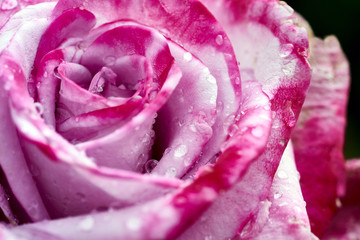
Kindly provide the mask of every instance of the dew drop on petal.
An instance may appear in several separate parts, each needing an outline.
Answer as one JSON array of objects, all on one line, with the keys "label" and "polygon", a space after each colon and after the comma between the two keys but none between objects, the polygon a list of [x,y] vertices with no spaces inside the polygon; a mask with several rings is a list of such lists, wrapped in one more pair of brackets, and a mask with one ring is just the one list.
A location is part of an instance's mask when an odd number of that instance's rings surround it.
[{"label": "dew drop on petal", "polygon": [[95,221],[93,217],[89,216],[85,217],[84,219],[79,222],[78,226],[81,230],[85,231],[89,231],[90,230],[94,227]]},{"label": "dew drop on petal", "polygon": [[141,227],[142,223],[141,219],[140,219],[136,217],[131,217],[127,220],[126,224],[127,228],[134,231],[139,230]]},{"label": "dew drop on petal", "polygon": [[35,102],[34,105],[35,109],[39,115],[43,114],[44,110],[43,105],[41,103],[37,102]]},{"label": "dew drop on petal", "polygon": [[282,194],[280,193],[275,193],[274,195],[274,199],[278,199],[282,197]]},{"label": "dew drop on petal", "polygon": [[110,66],[114,65],[116,60],[115,56],[106,56],[105,58],[104,56],[104,60],[103,58],[105,64],[108,66]]},{"label": "dew drop on petal", "polygon": [[144,166],[145,170],[147,173],[151,173],[151,171],[155,168],[158,163],[158,161],[154,159],[151,159],[147,161]]},{"label": "dew drop on petal", "polygon": [[167,177],[175,177],[177,173],[177,170],[173,167],[172,167],[168,169],[167,170],[165,174]]},{"label": "dew drop on petal", "polygon": [[282,170],[280,170],[279,172],[278,170],[277,176],[282,179],[284,179],[288,178],[288,176],[286,172]]},{"label": "dew drop on petal", "polygon": [[183,144],[181,145],[180,145],[175,149],[174,154],[175,157],[181,157],[185,156],[188,150],[187,146]]},{"label": "dew drop on petal", "polygon": [[289,43],[287,44],[282,44],[280,47],[279,52],[279,56],[283,58],[287,57],[293,52],[294,46],[293,44]]},{"label": "dew drop on petal", "polygon": [[262,127],[258,126],[254,128],[251,130],[252,135],[259,138],[263,136],[263,131]]},{"label": "dew drop on petal", "polygon": [[192,59],[192,54],[189,52],[185,52],[187,53],[184,53],[183,57],[186,62],[190,62]]},{"label": "dew drop on petal", "polygon": [[3,1],[1,5],[1,9],[4,10],[11,10],[18,6],[18,4],[17,0],[3,0]]},{"label": "dew drop on petal", "polygon": [[218,45],[222,45],[224,41],[223,38],[223,36],[219,34],[220,35],[217,35],[215,40]]}]

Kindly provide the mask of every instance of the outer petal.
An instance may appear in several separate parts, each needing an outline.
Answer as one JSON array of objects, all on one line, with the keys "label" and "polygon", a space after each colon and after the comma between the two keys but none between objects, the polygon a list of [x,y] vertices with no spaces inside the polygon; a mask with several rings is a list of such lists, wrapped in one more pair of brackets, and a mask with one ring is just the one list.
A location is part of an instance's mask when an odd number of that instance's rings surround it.
[{"label": "outer petal", "polygon": [[342,207],[338,210],[334,217],[325,234],[323,239],[326,240],[338,239],[341,240],[349,240],[358,239],[360,235],[360,196],[359,192],[360,180],[360,159],[355,159],[346,161],[346,170],[347,174],[346,187],[346,195],[342,199],[341,203]]},{"label": "outer petal", "polygon": [[15,214],[19,214],[20,220],[31,220],[36,221],[48,218],[48,214],[44,206],[31,174],[25,160],[18,137],[15,127],[10,116],[9,101],[9,97],[8,92],[11,88],[11,80],[18,77],[22,77],[20,68],[17,65],[7,62],[5,54],[0,54],[0,64],[2,68],[0,71],[0,85],[2,86],[0,90],[0,118],[2,119],[2,123],[0,126],[0,140],[2,143],[0,146],[0,165],[6,179],[0,180],[8,183],[10,189],[7,189],[15,196],[13,196],[20,204],[22,209],[18,213],[14,212]]},{"label": "outer petal", "polygon": [[292,138],[294,143],[296,161],[301,177],[301,185],[305,200],[307,203],[307,209],[311,223],[312,231],[321,238],[337,208],[336,204],[337,198],[344,193],[344,160],[343,151],[346,117],[346,108],[349,85],[349,67],[344,55],[336,38],[331,36],[323,41],[319,39],[312,39],[311,57],[311,61],[313,68],[312,80],[307,97]]},{"label": "outer petal", "polygon": [[[25,235],[32,231],[46,233],[52,236],[69,239],[173,239],[192,223],[199,218],[201,213],[217,198],[220,192],[228,190],[235,182],[241,179],[250,164],[260,153],[264,149],[270,128],[270,114],[268,97],[258,92],[253,95],[249,93],[249,101],[243,104],[244,114],[237,124],[240,130],[235,133],[232,140],[224,149],[224,153],[219,158],[217,163],[212,167],[206,167],[200,171],[199,176],[190,184],[186,183],[174,193],[145,204],[106,213],[94,213],[84,217],[80,216],[58,220],[26,225],[13,230],[13,234],[21,234]],[[258,115],[265,116],[261,122],[262,132],[258,128]],[[248,83],[254,88],[259,89],[259,85],[255,83]],[[257,101],[251,101],[253,96]],[[194,234],[190,239],[196,239]]]},{"label": "outer petal", "polygon": [[[240,70],[244,79],[250,79],[262,82],[264,91],[268,94],[271,100],[271,109],[273,113],[273,123],[271,133],[265,152],[250,167],[244,179],[217,200],[205,214],[204,222],[196,226],[198,231],[207,232],[215,238],[230,238],[242,230],[246,223],[256,215],[260,202],[267,198],[273,178],[286,145],[295,124],[306,94],[310,79],[310,68],[306,58],[308,46],[308,42],[305,29],[297,27],[292,20],[292,13],[287,5],[274,1],[253,0],[249,1],[204,1],[223,25],[233,43],[237,57],[240,62]],[[224,212],[228,214],[226,218],[219,218]],[[261,51],[248,52],[250,49],[257,49]]]},{"label": "outer petal", "polygon": [[299,174],[296,169],[292,144],[290,141],[285,150],[273,181],[268,198],[265,201],[261,202],[261,206],[256,219],[250,222],[244,227],[243,231],[239,236],[240,239],[284,239],[284,240],[291,239],[318,239],[311,233],[309,220],[305,206],[306,204],[303,199],[299,181]]},{"label": "outer petal", "polygon": [[[244,82],[244,89],[243,94],[244,98],[241,107],[241,113],[238,117],[237,123],[232,126],[234,130],[234,135],[223,146],[224,153],[220,156],[214,167],[215,169],[218,164],[222,167],[223,174],[228,173],[230,181],[229,185],[235,184],[232,188],[236,187],[237,178],[235,174],[231,174],[233,170],[235,171],[236,167],[232,165],[230,157],[228,165],[222,162],[227,160],[227,156],[223,156],[230,145],[239,150],[236,152],[241,156],[251,156],[253,159],[257,159],[264,151],[269,135],[271,126],[270,107],[270,103],[267,96],[261,90],[261,85],[255,81]],[[246,205],[236,205],[236,200],[240,198],[244,195],[248,196],[244,189],[236,189],[236,193],[231,189],[227,192],[223,192],[220,196],[202,216],[188,229],[181,235],[180,239],[202,239],[206,238],[215,239],[225,239],[236,235],[237,227],[234,227],[234,222],[238,222],[237,217],[239,213],[248,209]],[[237,184],[246,181],[247,172],[245,176]],[[256,183],[248,186],[250,188],[256,188]],[[249,168],[257,162],[255,161]]]},{"label": "outer petal", "polygon": [[216,80],[210,73],[208,68],[197,58],[174,43],[169,41],[170,50],[183,74],[179,84],[174,92],[165,105],[160,111],[155,126],[156,137],[155,150],[162,154],[161,158],[157,166],[153,169],[152,173],[156,174],[165,175],[165,174],[176,177],[182,177],[203,152],[203,148],[212,136],[212,127],[216,118],[216,105],[217,89]]}]

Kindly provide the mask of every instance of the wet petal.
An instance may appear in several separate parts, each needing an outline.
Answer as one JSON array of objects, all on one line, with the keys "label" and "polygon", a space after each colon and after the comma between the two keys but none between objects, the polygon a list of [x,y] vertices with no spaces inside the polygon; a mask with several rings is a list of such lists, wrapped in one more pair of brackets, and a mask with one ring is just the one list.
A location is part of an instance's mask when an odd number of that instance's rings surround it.
[{"label": "wet petal", "polygon": [[156,143],[155,147],[161,158],[159,162],[152,172],[153,174],[168,175],[174,177],[181,177],[188,170],[201,154],[204,146],[209,140],[212,135],[212,126],[215,121],[216,115],[216,103],[217,89],[216,80],[210,73],[208,68],[194,56],[191,53],[187,52],[175,43],[169,42],[170,49],[176,63],[179,67],[183,74],[179,84],[174,92],[165,105],[158,114],[155,128],[156,136]]},{"label": "wet petal", "polygon": [[267,201],[261,202],[260,208],[255,219],[247,224],[239,236],[242,239],[317,239],[311,232],[309,219],[305,207],[306,203],[304,201],[301,191],[299,180],[299,174],[296,169],[292,143],[290,142],[285,150],[274,178]]},{"label": "wet petal", "polygon": [[[1,87],[0,92],[0,118],[2,119],[2,123],[0,126],[0,139],[2,143],[0,148],[1,152],[0,159],[0,165],[6,179],[1,179],[7,182],[14,196],[30,219],[34,221],[42,220],[48,218],[48,214],[44,206],[41,198],[31,175],[23,153],[21,147],[16,130],[11,118],[9,106],[9,91],[11,91],[12,80],[16,79],[25,80],[20,67],[3,55],[0,57],[0,65],[4,67],[1,69],[0,78]],[[21,215],[25,213],[17,213]]]},{"label": "wet petal", "polygon": [[317,236],[321,237],[337,208],[336,203],[336,199],[344,193],[344,161],[343,150],[346,116],[346,108],[349,85],[349,67],[344,55],[336,38],[331,36],[323,41],[317,38],[312,39],[312,50],[311,63],[313,67],[312,79],[307,97],[294,132],[292,136],[294,146],[296,161],[301,177],[301,185],[305,200],[307,203],[307,209],[311,223],[312,230]]},{"label": "wet petal", "polygon": [[[258,210],[259,204],[267,198],[273,178],[290,135],[301,109],[310,80],[310,68],[306,58],[307,54],[308,42],[305,29],[297,27],[292,21],[292,17],[288,10],[288,6],[276,1],[254,1],[241,1],[230,4],[220,1],[204,1],[215,14],[224,27],[235,48],[235,52],[240,63],[240,71],[242,75],[242,80],[256,80],[263,84],[263,89],[270,99],[273,120],[271,133],[265,151],[250,167],[244,178],[229,191],[219,198],[206,213],[207,220],[201,224],[201,232],[209,231],[214,238],[231,238],[244,227],[249,220],[253,218]],[[293,48],[285,54],[280,54],[284,44],[292,44]],[[227,215],[226,219],[217,217],[225,212]],[[215,5],[225,7],[214,8]],[[245,50],[256,49],[251,52]]]}]

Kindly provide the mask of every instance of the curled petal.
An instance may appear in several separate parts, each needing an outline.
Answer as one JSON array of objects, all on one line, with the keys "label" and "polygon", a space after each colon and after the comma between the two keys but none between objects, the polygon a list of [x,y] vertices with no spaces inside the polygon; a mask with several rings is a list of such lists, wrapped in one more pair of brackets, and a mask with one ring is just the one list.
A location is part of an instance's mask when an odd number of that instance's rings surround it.
[{"label": "curled petal", "polygon": [[311,232],[309,219],[306,210],[299,182],[299,174],[296,169],[292,143],[290,142],[285,150],[274,178],[267,200],[261,202],[260,208],[256,218],[252,221],[248,222],[239,236],[240,239],[317,239]]},{"label": "curled petal", "polygon": [[336,203],[337,199],[344,193],[344,187],[345,167],[343,151],[346,117],[346,108],[349,85],[349,67],[344,55],[336,38],[331,35],[323,41],[315,38],[311,40],[312,44],[311,62],[313,67],[312,79],[305,103],[301,112],[298,123],[292,136],[294,146],[296,161],[301,177],[301,185],[310,219],[312,230],[317,236],[321,237],[328,225],[337,208]]},{"label": "curled petal", "polygon": [[328,228],[324,235],[323,239],[328,240],[334,239],[345,240],[357,239],[360,234],[360,197],[359,193],[360,177],[360,159],[354,159],[346,161],[346,194],[338,203],[340,209],[336,213],[333,218],[330,225],[328,225]]}]

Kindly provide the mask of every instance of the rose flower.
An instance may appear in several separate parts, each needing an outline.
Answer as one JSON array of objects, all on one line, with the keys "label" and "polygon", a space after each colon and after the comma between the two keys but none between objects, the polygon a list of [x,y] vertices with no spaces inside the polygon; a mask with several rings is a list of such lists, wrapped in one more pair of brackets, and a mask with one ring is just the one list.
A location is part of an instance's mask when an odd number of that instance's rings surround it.
[{"label": "rose flower", "polygon": [[[360,232],[352,208],[358,212],[360,201],[355,189],[359,181],[359,168],[355,160],[346,167],[342,152],[349,79],[348,63],[336,38],[332,36],[322,40],[315,38],[306,22],[285,3],[274,0],[108,0],[104,1],[86,0],[2,0],[0,4],[0,206],[1,212],[0,239],[77,239],[310,239],[340,237]],[[340,225],[345,220],[354,225]]]}]

